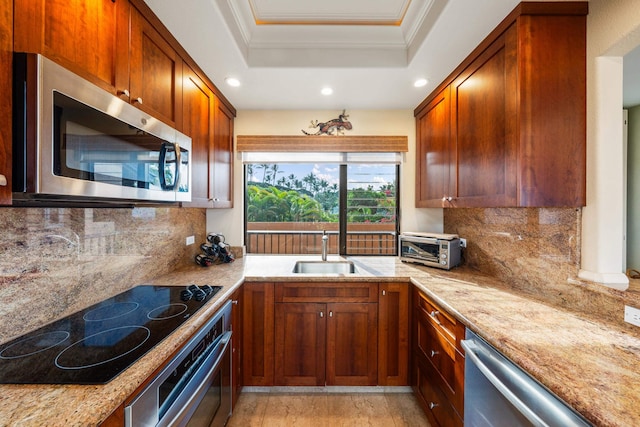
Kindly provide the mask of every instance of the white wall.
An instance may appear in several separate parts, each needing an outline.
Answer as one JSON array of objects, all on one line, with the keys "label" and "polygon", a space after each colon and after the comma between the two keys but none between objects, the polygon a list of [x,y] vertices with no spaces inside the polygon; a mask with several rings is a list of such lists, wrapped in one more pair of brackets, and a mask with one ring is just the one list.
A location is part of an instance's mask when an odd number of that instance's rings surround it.
[{"label": "white wall", "polygon": [[622,57],[640,43],[640,3],[636,0],[590,0],[587,27],[587,205],[583,212],[582,256],[580,277],[598,282],[617,289],[627,289],[628,280],[624,273],[624,166],[623,162],[624,154],[622,115],[622,83],[623,79]]},{"label": "white wall", "polygon": [[[401,166],[400,187],[401,218],[400,225],[402,231],[428,231],[441,232],[443,225],[443,209],[415,209],[415,122],[412,110],[355,110],[346,112],[354,128],[344,132],[349,135],[399,135],[408,137],[409,152],[404,154]],[[234,135],[301,135],[301,129],[307,130],[311,120],[326,121],[336,117],[341,111],[295,110],[282,110],[278,111],[268,110],[238,111],[234,126]],[[219,232],[225,235],[227,243],[234,245],[243,245],[244,213],[243,202],[244,198],[243,189],[244,178],[240,154],[236,153],[234,171],[234,209],[207,210],[207,232]]]}]

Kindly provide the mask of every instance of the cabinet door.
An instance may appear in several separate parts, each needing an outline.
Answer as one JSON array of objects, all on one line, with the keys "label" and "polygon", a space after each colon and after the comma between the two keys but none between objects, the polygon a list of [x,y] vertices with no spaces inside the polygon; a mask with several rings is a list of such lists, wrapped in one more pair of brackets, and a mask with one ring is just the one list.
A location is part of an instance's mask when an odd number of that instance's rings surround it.
[{"label": "cabinet door", "polygon": [[377,316],[378,308],[377,304],[363,303],[332,303],[327,305],[328,314],[327,327],[327,364],[326,369],[327,385],[359,386],[376,385],[377,381]]},{"label": "cabinet door", "polygon": [[378,331],[378,384],[389,386],[403,386],[408,385],[409,349],[409,322],[410,318],[409,297],[410,283],[380,283],[379,287],[380,291],[378,307],[379,312]]},{"label": "cabinet door", "polygon": [[49,0],[45,1],[15,0],[15,35],[14,46],[16,51],[23,52],[41,53],[91,81],[95,84],[114,94],[120,89],[128,88],[127,76],[128,71],[129,17],[129,4],[127,0],[98,0],[94,1],[76,0]]},{"label": "cabinet door", "polygon": [[453,171],[455,159],[453,152],[454,148],[450,135],[450,90],[448,86],[426,105],[416,120],[417,129],[416,170],[416,207],[442,207],[445,199],[451,194],[449,187],[450,175]]},{"label": "cabinet door", "polygon": [[130,102],[142,110],[174,127],[177,127],[178,115],[182,108],[182,95],[181,91],[182,71],[182,60],[171,46],[143,16],[137,9],[131,7],[131,35],[129,80],[130,94]]},{"label": "cabinet door", "polygon": [[274,283],[245,283],[243,294],[244,305],[243,314],[243,340],[242,344],[243,352],[243,383],[247,386],[273,386],[274,379]]},{"label": "cabinet door", "polygon": [[232,368],[232,406],[235,407],[238,398],[243,385],[242,378],[242,368],[241,364],[242,358],[242,340],[243,332],[242,321],[244,301],[243,300],[243,289],[241,288],[234,292],[231,298],[233,302],[232,311]]},{"label": "cabinet door", "polygon": [[234,117],[232,112],[221,102],[216,97],[214,140],[213,151],[213,155],[210,161],[210,175],[212,178],[211,186],[213,205],[214,208],[233,208],[233,157],[234,153],[233,142],[233,129]]},{"label": "cabinet door", "polygon": [[277,303],[275,309],[275,385],[296,386],[325,386],[326,324],[326,305],[317,303]]},{"label": "cabinet door", "polygon": [[517,98],[515,67],[515,49],[507,48],[504,35],[494,42],[489,48],[467,67],[451,85],[452,117],[452,136],[456,145],[457,167],[450,186],[453,193],[452,205],[461,207],[480,206],[517,206],[517,190],[516,121],[514,105]]},{"label": "cabinet door", "polygon": [[11,191],[12,161],[12,98],[10,95],[12,91],[12,77],[13,21],[13,6],[11,2],[7,2],[8,4],[0,9],[0,93],[5,94],[3,102],[0,105],[0,205],[11,205],[12,195]]},{"label": "cabinet door", "polygon": [[192,141],[191,157],[192,163],[192,200],[188,207],[211,207],[211,200],[210,189],[212,177],[210,173],[210,164],[213,160],[214,138],[214,108],[215,104],[213,92],[189,67],[185,66],[183,78],[183,121],[182,132],[191,137]]}]

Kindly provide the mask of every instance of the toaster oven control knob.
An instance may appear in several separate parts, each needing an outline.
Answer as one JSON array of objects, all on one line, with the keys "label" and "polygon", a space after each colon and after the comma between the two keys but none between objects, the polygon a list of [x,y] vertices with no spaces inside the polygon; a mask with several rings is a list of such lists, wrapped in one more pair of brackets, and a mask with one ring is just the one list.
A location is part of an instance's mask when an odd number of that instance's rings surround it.
[{"label": "toaster oven control knob", "polygon": [[442,265],[446,265],[447,264],[445,260],[443,260],[439,263]]},{"label": "toaster oven control knob", "polygon": [[441,255],[440,253],[440,257],[441,259],[445,259],[447,258],[447,254],[446,253],[442,253]]}]

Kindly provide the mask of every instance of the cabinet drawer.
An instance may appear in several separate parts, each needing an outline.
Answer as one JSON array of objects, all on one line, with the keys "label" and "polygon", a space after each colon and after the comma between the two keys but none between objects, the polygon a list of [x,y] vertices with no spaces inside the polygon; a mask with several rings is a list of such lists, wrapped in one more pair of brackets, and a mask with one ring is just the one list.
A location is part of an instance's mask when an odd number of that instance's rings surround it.
[{"label": "cabinet drawer", "polygon": [[417,346],[418,350],[424,358],[430,362],[437,371],[440,377],[444,380],[444,384],[450,389],[452,394],[455,389],[455,375],[456,349],[452,344],[425,319],[426,315],[419,313],[420,318],[418,323]]},{"label": "cabinet drawer", "polygon": [[431,380],[435,375],[432,368],[427,361],[417,363],[417,392],[430,421],[435,421],[438,426],[447,427],[453,426],[458,427],[463,427],[463,422],[458,414],[436,382]]},{"label": "cabinet drawer", "polygon": [[453,316],[442,310],[436,305],[429,301],[425,295],[418,291],[417,306],[419,312],[423,312],[428,320],[429,323],[433,325],[433,327],[444,335],[448,341],[452,343],[454,347],[459,347],[459,341],[464,338],[464,326],[457,321]]},{"label": "cabinet drawer", "polygon": [[302,283],[293,282],[289,283],[277,283],[275,291],[275,302],[321,302],[325,303],[336,302],[378,302],[378,283],[354,282],[324,282]]}]

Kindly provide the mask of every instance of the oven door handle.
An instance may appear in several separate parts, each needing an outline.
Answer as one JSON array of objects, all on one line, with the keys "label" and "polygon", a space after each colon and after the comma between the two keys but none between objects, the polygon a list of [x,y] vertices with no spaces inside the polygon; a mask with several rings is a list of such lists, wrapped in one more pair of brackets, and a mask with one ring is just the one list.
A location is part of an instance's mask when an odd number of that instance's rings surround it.
[{"label": "oven door handle", "polygon": [[[171,407],[167,412],[167,416],[173,410],[179,411],[169,421],[165,415],[158,426],[168,426],[181,425],[184,418],[192,414],[187,412],[194,404],[199,402],[208,389],[211,378],[215,376],[217,368],[222,360],[227,350],[232,335],[232,331],[228,331],[223,334],[217,346],[222,345],[222,349],[212,365],[205,362],[197,371],[189,381]],[[187,401],[182,401],[181,396],[190,396]],[[176,404],[181,406],[178,408],[173,408]]]}]

